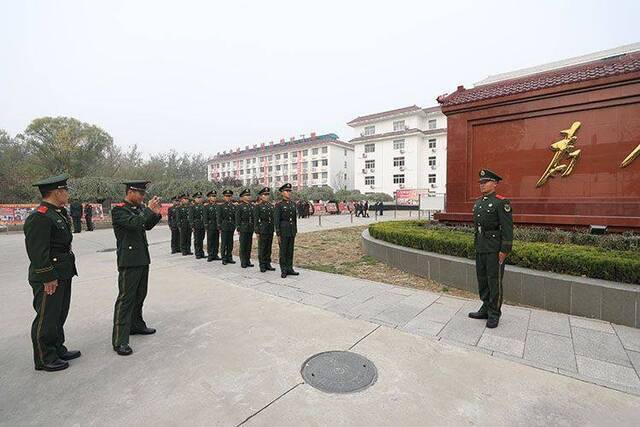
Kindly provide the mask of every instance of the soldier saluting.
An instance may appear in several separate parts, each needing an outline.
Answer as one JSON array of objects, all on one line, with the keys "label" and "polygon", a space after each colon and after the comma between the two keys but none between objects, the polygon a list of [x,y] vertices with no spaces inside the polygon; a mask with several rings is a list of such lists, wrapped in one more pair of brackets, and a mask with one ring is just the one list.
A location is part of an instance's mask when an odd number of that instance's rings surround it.
[{"label": "soldier saluting", "polygon": [[281,277],[285,279],[287,275],[298,275],[299,273],[293,270],[293,263],[294,243],[297,230],[296,205],[291,199],[291,193],[292,187],[289,182],[279,188],[283,200],[276,202],[274,212],[274,224],[279,243],[279,262],[281,270]]},{"label": "soldier saluting", "polygon": [[254,214],[253,207],[250,201],[251,193],[249,189],[243,189],[240,194],[240,202],[236,208],[235,215],[235,220],[239,236],[239,255],[242,268],[253,267],[253,265],[250,260],[253,232],[254,230]]},{"label": "soldier saluting", "polygon": [[112,343],[114,350],[120,355],[130,355],[133,351],[129,345],[129,335],[134,334],[146,335],[156,333],[155,329],[147,327],[142,315],[142,310],[147,291],[150,259],[146,231],[151,229],[159,222],[162,217],[160,213],[161,206],[159,197],[153,197],[149,202],[148,207],[142,205],[149,181],[141,180],[123,182],[126,186],[126,194],[124,202],[116,204],[111,211],[113,228],[117,243],[117,262],[119,274],[118,281],[119,293],[115,304]]},{"label": "soldier saluting", "polygon": [[254,230],[258,238],[258,253],[260,272],[275,271],[271,264],[271,258],[274,227],[274,207],[270,200],[270,190],[267,186],[259,191],[259,198],[258,202],[254,207]]},{"label": "soldier saluting", "polygon": [[236,206],[232,203],[231,198],[233,194],[233,190],[224,190],[223,192],[224,202],[218,205],[217,217],[218,229],[220,230],[221,244],[221,252],[222,264],[226,265],[227,263],[234,264],[235,262],[232,257],[233,245],[233,235],[236,227],[235,220],[235,212]]},{"label": "soldier saluting", "polygon": [[194,203],[190,211],[189,219],[193,232],[195,258],[198,259],[204,258],[204,252],[203,245],[205,234],[205,208],[203,204],[203,197],[201,192],[193,193]]},{"label": "soldier saluting", "polygon": [[38,187],[43,199],[40,205],[25,221],[24,229],[26,249],[30,262],[28,278],[33,294],[33,304],[36,314],[31,330],[35,366],[35,370],[56,371],[66,369],[69,365],[67,361],[81,356],[80,351],[69,351],[65,346],[64,326],[70,306],[72,277],[76,275],[75,257],[71,250],[72,235],[71,222],[64,205],[68,203],[69,197],[67,183],[68,175],[59,175],[42,180],[32,185]]},{"label": "soldier saluting", "polygon": [[222,259],[218,256],[220,234],[218,229],[217,218],[216,190],[213,190],[207,193],[208,202],[205,206],[205,224],[207,235],[207,246],[208,254],[207,261],[209,262]]},{"label": "soldier saluting", "polygon": [[476,319],[487,319],[486,326],[491,329],[498,326],[503,298],[502,279],[504,273],[506,257],[512,249],[513,231],[512,211],[510,201],[502,196],[495,194],[497,183],[503,179],[489,169],[482,169],[479,174],[480,188],[482,195],[476,202],[473,209],[473,216],[475,231],[476,270],[478,283],[479,296],[483,303],[479,311],[469,313],[469,317]]}]

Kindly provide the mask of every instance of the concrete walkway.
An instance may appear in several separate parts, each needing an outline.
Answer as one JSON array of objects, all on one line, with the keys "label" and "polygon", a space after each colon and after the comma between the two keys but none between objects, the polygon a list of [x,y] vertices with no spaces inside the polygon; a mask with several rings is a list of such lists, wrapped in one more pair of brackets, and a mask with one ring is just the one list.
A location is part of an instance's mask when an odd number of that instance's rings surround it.
[{"label": "concrete walkway", "polygon": [[[72,306],[66,332],[69,346],[84,353],[67,371],[52,374],[34,371],[28,330],[33,317],[29,287],[24,278],[27,263],[21,236],[0,237],[1,286],[0,297],[0,425],[131,425],[394,425],[540,425],[557,424],[580,425],[635,425],[640,417],[637,374],[640,337],[635,329],[528,309],[506,307],[500,328],[488,332],[481,321],[468,320],[465,313],[477,305],[472,301],[319,272],[302,270],[299,277],[282,279],[277,272],[268,273],[168,254],[167,227],[159,227],[149,234],[153,262],[145,315],[150,326],[159,328],[156,336],[132,336],[133,356],[117,357],[110,347],[113,305],[117,291],[114,252],[97,252],[115,246],[111,229],[81,234],[73,240],[81,275],[74,282]],[[299,373],[302,362],[317,352],[347,348],[366,356],[378,366],[379,380],[366,391],[349,395],[328,395],[305,385]]]}]

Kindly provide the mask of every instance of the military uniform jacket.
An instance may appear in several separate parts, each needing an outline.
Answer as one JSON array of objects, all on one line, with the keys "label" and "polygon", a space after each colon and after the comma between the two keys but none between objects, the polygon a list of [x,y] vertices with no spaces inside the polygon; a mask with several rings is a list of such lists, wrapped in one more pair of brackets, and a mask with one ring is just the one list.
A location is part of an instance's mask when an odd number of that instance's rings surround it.
[{"label": "military uniform jacket", "polygon": [[43,201],[40,206],[26,219],[23,230],[25,235],[26,250],[30,261],[28,280],[32,282],[48,282],[58,279],[69,279],[76,275],[75,257],[71,250],[71,244],[73,237],[71,230],[70,221],[66,209],[57,207]]},{"label": "military uniform jacket", "polygon": [[168,216],[167,218],[169,227],[172,228],[177,228],[178,226],[177,215],[177,211],[178,207],[174,205],[173,205],[168,208],[167,214]]},{"label": "military uniform jacket", "polygon": [[86,204],[84,209],[84,213],[85,217],[90,217],[90,219],[93,215],[93,208],[90,204]]},{"label": "military uniform jacket", "polygon": [[70,205],[69,214],[73,217],[81,217],[82,215],[82,207],[81,203],[77,202],[72,202]]},{"label": "military uniform jacket", "polygon": [[205,205],[205,226],[208,228],[212,228],[217,229],[218,225],[217,224],[217,215],[218,207],[217,203],[209,203]]},{"label": "military uniform jacket", "polygon": [[180,227],[190,227],[190,224],[189,219],[191,206],[188,204],[186,205],[180,205],[180,206],[176,208],[177,216],[176,214],[177,224]]},{"label": "military uniform jacket", "polygon": [[254,212],[253,205],[250,203],[241,202],[236,208],[236,214],[235,219],[237,228],[239,232],[254,232]]},{"label": "military uniform jacket", "polygon": [[146,231],[152,229],[161,219],[161,214],[156,214],[150,209],[142,205],[136,205],[126,202],[115,204],[111,212],[113,229],[116,237],[117,245],[117,263],[118,267],[129,267],[150,265],[150,260]]},{"label": "military uniform jacket", "polygon": [[194,204],[190,210],[189,215],[189,221],[192,227],[199,229],[204,228],[205,220],[205,206],[202,204]]},{"label": "military uniform jacket", "polygon": [[217,218],[218,228],[223,231],[234,231],[236,226],[235,221],[235,213],[236,207],[230,202],[224,202],[218,205]]},{"label": "military uniform jacket", "polygon": [[274,233],[274,205],[269,202],[265,202],[254,205],[254,229],[256,233],[263,234],[270,234]]},{"label": "military uniform jacket", "polygon": [[291,237],[297,235],[297,223],[296,206],[294,202],[281,200],[275,203],[274,214],[274,224],[276,233],[278,236]]},{"label": "military uniform jacket", "polygon": [[510,201],[502,196],[493,193],[477,199],[473,209],[473,215],[475,231],[475,249],[477,253],[503,252],[508,253],[512,250],[513,230],[513,226],[512,213]]}]

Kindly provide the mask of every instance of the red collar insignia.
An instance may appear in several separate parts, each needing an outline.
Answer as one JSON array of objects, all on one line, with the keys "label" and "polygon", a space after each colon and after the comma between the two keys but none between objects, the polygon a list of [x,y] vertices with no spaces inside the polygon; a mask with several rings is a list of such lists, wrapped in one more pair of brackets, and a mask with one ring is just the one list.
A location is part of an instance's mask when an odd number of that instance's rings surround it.
[{"label": "red collar insignia", "polygon": [[39,213],[44,214],[48,211],[48,207],[44,205],[42,205],[38,207],[37,210]]}]

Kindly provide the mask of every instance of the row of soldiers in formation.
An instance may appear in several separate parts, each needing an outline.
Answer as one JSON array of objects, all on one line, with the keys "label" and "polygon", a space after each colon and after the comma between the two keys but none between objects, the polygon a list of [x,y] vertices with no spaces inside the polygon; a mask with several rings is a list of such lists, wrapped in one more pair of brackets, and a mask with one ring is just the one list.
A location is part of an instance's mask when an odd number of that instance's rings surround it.
[{"label": "row of soldiers in formation", "polygon": [[259,190],[257,202],[252,203],[250,189],[240,191],[238,203],[232,202],[233,190],[223,190],[223,201],[218,200],[216,191],[207,192],[205,200],[201,192],[194,193],[191,198],[185,194],[172,198],[173,205],[168,209],[168,222],[171,232],[171,254],[180,253],[185,256],[194,254],[191,250],[192,237],[196,259],[205,259],[204,246],[205,236],[207,243],[207,261],[221,260],[223,265],[235,263],[232,256],[234,231],[238,230],[239,237],[239,256],[242,268],[253,267],[250,259],[254,233],[258,239],[258,255],[260,272],[274,271],[271,262],[273,235],[277,234],[280,248],[279,261],[282,277],[299,274],[293,270],[293,253],[294,241],[297,230],[297,206],[291,199],[291,184],[286,184],[279,188],[283,199],[272,204],[269,187]]},{"label": "row of soldiers in formation", "polygon": [[78,200],[72,200],[69,206],[69,214],[72,220],[73,224],[73,233],[80,233],[82,229],[82,223],[81,225],[82,216],[84,215],[86,226],[87,231],[92,231],[95,229],[93,221],[93,208],[91,204],[87,203],[83,206]]}]

